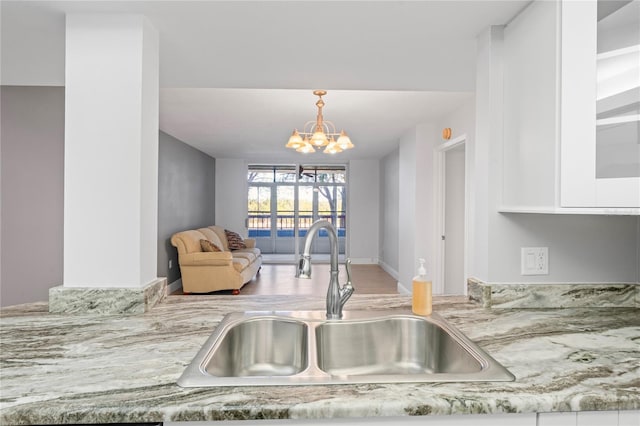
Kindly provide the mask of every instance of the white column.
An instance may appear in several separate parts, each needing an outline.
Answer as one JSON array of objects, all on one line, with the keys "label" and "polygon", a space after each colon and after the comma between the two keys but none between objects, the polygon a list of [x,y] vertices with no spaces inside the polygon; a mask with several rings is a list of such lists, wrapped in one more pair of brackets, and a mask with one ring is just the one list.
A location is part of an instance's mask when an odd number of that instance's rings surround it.
[{"label": "white column", "polygon": [[155,280],[157,273],[157,196],[159,68],[158,61],[158,33],[142,15],[95,15],[73,14],[66,17],[66,58],[64,228],[64,287],[139,288]]},{"label": "white column", "polygon": [[472,205],[469,210],[472,221],[469,232],[469,276],[488,282],[491,278],[491,269],[492,261],[503,262],[504,260],[493,255],[492,242],[496,240],[499,230],[496,223],[500,218],[497,212],[501,194],[502,138],[503,133],[502,118],[503,114],[502,103],[503,96],[502,53],[504,26],[492,26],[483,31],[477,38],[476,93],[476,130],[475,143],[469,146],[468,154],[473,157],[473,166],[471,182]]}]

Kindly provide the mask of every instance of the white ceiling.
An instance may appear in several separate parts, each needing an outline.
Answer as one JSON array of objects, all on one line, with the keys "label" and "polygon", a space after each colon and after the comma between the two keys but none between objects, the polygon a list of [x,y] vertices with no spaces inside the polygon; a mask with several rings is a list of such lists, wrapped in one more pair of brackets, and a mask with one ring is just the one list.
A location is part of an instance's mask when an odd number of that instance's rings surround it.
[{"label": "white ceiling", "polygon": [[378,158],[393,149],[402,133],[420,123],[433,122],[469,98],[474,89],[475,73],[476,35],[490,25],[506,24],[528,4],[530,0],[488,1],[480,0],[460,1],[138,1],[1,1],[1,24],[1,84],[18,85],[64,85],[64,13],[143,13],[160,32],[160,126],[162,130],[218,158],[235,157],[287,161],[290,153],[282,147],[293,128],[301,126],[316,115],[314,89],[326,89],[324,116],[349,133],[357,148],[340,158]]},{"label": "white ceiling", "polygon": [[[292,150],[285,150],[284,146],[295,127],[301,130],[306,122],[315,119],[317,109],[315,105],[317,99],[310,90],[233,89],[162,89],[160,119],[163,130],[201,150],[213,154],[212,141],[225,141],[215,145],[215,157],[230,158],[245,158],[253,160],[286,161],[299,159],[301,155]],[[343,128],[357,147],[334,157],[337,162],[355,158],[380,158],[390,152],[401,135],[416,125],[453,109],[472,96],[468,93],[376,91],[330,91],[323,98],[326,104],[323,110],[323,118],[333,122],[339,132]],[[309,155],[315,158],[325,160],[328,155],[319,152]]]}]

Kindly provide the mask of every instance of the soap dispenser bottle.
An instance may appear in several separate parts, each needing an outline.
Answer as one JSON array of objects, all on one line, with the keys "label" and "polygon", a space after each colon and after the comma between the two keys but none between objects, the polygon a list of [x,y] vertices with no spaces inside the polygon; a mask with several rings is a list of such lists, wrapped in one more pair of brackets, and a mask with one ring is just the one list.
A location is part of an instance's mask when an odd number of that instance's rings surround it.
[{"label": "soap dispenser bottle", "polygon": [[413,278],[412,293],[412,312],[417,315],[430,315],[432,312],[432,285],[431,281],[428,281],[426,276],[425,259],[419,258],[420,265],[417,272],[419,274]]}]

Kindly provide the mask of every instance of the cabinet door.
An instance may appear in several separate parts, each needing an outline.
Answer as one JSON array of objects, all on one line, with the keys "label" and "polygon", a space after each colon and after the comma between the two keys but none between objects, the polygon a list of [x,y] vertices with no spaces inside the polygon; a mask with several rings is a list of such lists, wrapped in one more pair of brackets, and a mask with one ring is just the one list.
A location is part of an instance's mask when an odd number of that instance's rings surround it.
[{"label": "cabinet door", "polygon": [[587,411],[583,412],[577,412],[577,426],[606,426],[604,425],[618,426],[618,418],[619,416],[617,411]]},{"label": "cabinet door", "polygon": [[[611,52],[600,53],[601,66],[612,62],[632,64],[630,68],[614,75],[613,80],[607,77],[598,84],[598,2],[594,0],[576,2],[564,0],[562,4],[561,23],[560,133],[561,147],[561,207],[640,208],[640,143],[638,139],[639,115],[635,110],[640,104],[640,76],[633,52],[639,51],[640,45],[626,45],[626,59],[617,60]],[[611,117],[612,111],[621,109],[615,102],[626,104],[626,116],[621,120]],[[633,35],[637,32],[640,36],[640,20],[635,25],[632,21],[626,28]],[[624,90],[614,88],[622,79],[632,83]],[[615,13],[630,16],[635,15],[623,10]],[[599,113],[603,118],[598,119],[597,105],[605,110]],[[637,7],[637,2],[631,2],[630,7]]]},{"label": "cabinet door", "polygon": [[537,416],[537,426],[576,426],[577,422],[577,416],[576,412],[551,412],[549,413],[539,413]]},{"label": "cabinet door", "polygon": [[[536,426],[536,413],[527,413],[525,414],[484,414],[472,415],[412,416],[372,417],[348,418],[302,419],[268,420],[242,420],[230,422],[235,425],[242,426],[328,426],[368,426],[372,425],[379,426],[414,425],[449,426]],[[163,426],[187,426],[191,425],[204,426],[219,426],[219,422],[213,421],[209,422],[165,422]],[[570,426],[575,426],[575,412],[574,421]]]}]

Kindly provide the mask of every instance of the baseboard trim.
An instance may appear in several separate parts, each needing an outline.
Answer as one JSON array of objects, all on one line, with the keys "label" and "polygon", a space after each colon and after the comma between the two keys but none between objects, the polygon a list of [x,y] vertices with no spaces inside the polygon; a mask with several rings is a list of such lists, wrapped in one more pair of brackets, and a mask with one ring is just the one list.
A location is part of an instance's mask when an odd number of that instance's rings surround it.
[{"label": "baseboard trim", "polygon": [[383,270],[393,277],[395,280],[399,281],[399,276],[398,272],[383,261],[379,261],[379,264]]},{"label": "baseboard trim", "polygon": [[363,264],[365,265],[370,264],[375,264],[375,265],[379,264],[379,262],[377,258],[350,258],[352,264],[356,265]]},{"label": "baseboard trim", "polygon": [[397,283],[397,290],[399,294],[406,295],[411,295],[412,293],[412,291],[404,286],[399,280]]},{"label": "baseboard trim", "polygon": [[178,279],[167,286],[167,295],[169,295],[173,293],[182,288],[182,279],[180,278]]}]

